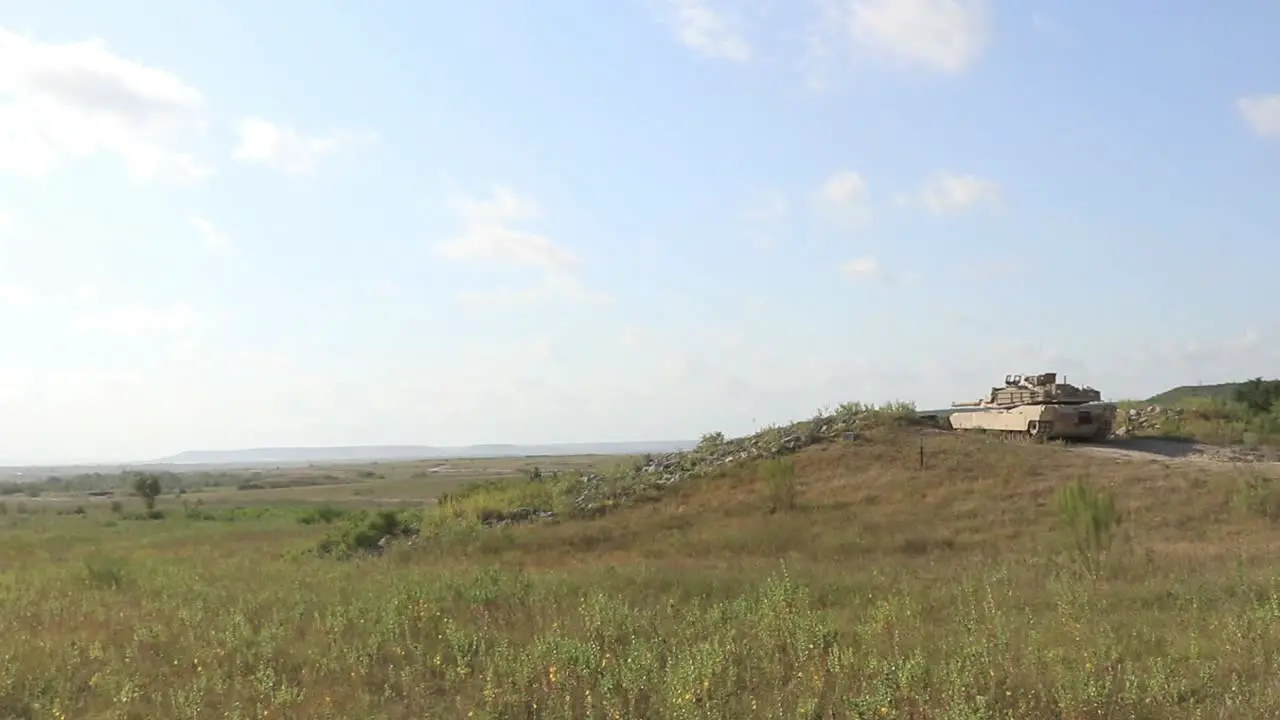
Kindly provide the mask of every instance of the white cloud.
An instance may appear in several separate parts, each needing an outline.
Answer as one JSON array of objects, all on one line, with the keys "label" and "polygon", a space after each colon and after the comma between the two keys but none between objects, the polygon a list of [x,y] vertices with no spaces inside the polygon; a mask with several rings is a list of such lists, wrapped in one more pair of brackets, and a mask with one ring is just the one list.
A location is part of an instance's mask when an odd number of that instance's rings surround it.
[{"label": "white cloud", "polygon": [[469,197],[454,197],[450,203],[463,219],[463,234],[455,238],[436,244],[435,251],[441,256],[455,261],[514,265],[539,268],[549,273],[568,273],[577,269],[579,260],[574,253],[558,245],[543,235],[516,230],[510,226],[514,221],[538,219],[541,210],[534,201],[519,196],[506,187],[496,186],[492,200],[480,200]]},{"label": "white cloud", "polygon": [[520,307],[543,300],[559,299],[577,303],[605,303],[613,301],[610,295],[588,288],[580,277],[581,260],[574,252],[557,244],[545,235],[516,229],[512,225],[520,221],[532,221],[541,218],[541,208],[534,200],[520,196],[505,186],[497,185],[490,200],[461,196],[451,197],[450,204],[462,218],[463,232],[456,237],[434,244],[433,251],[442,258],[463,263],[531,269],[542,273],[541,282],[531,286],[463,292],[459,298],[463,304],[475,307],[502,308]]},{"label": "white cloud", "polygon": [[886,271],[877,258],[870,256],[863,256],[845,262],[839,268],[841,275],[850,281],[862,283],[874,283],[892,286],[912,286],[919,285],[924,278],[920,273],[912,271],[891,273]]},{"label": "white cloud", "polygon": [[972,65],[981,53],[988,37],[986,0],[829,0],[824,18],[825,33],[853,44],[854,49],[897,63],[947,74],[958,74]]},{"label": "white cloud", "polygon": [[736,23],[723,14],[709,7],[704,0],[665,0],[669,6],[670,21],[677,36],[684,45],[708,57],[743,62],[750,60],[752,53],[751,46],[741,33]]},{"label": "white cloud", "polygon": [[484,291],[465,291],[459,295],[458,300],[462,305],[478,309],[503,310],[514,310],[549,301],[559,300],[574,304],[608,305],[614,302],[613,296],[586,286],[581,279],[573,275],[555,274],[546,276],[541,282],[520,287],[502,287]]},{"label": "white cloud", "polygon": [[140,182],[192,182],[208,176],[213,170],[189,154],[178,149],[183,138],[203,129],[203,99],[201,93],[170,72],[117,55],[100,39],[62,44],[46,44],[0,27],[0,170],[31,176],[45,176],[73,162],[102,154],[114,154],[122,160],[130,178]]},{"label": "white cloud", "polygon": [[322,136],[306,136],[293,129],[256,117],[249,117],[239,124],[239,142],[233,153],[233,158],[243,162],[265,166],[293,176],[312,173],[323,158],[359,146],[378,142],[376,134],[369,132],[361,133],[339,132]]},{"label": "white cloud", "polygon": [[866,221],[869,215],[868,188],[866,180],[859,174],[853,171],[845,170],[831,175],[818,190],[814,199],[828,215],[847,225],[859,225]]},{"label": "white cloud", "polygon": [[854,258],[841,266],[841,271],[844,276],[855,281],[877,280],[882,278],[882,272],[879,262],[873,257]]},{"label": "white cloud", "polygon": [[828,178],[818,192],[818,200],[826,205],[834,207],[847,208],[858,206],[865,202],[867,195],[867,183],[858,173],[850,171],[841,171]]},{"label": "white cloud", "polygon": [[1001,199],[1001,190],[997,183],[971,174],[959,175],[946,172],[937,172],[926,181],[921,197],[922,201],[929,211],[935,214],[944,214],[961,211],[982,204],[998,205]]},{"label": "white cloud", "polygon": [[23,285],[7,284],[0,284],[0,310],[7,307],[22,310],[29,310],[39,302],[39,295],[32,289]]},{"label": "white cloud", "polygon": [[112,335],[133,337],[156,334],[169,335],[181,335],[194,332],[206,326],[208,321],[187,304],[179,303],[164,307],[155,307],[139,304],[128,304],[95,309],[82,316],[81,322],[84,327]]},{"label": "white cloud", "polygon": [[1237,109],[1250,128],[1259,136],[1265,138],[1280,138],[1280,93],[1270,95],[1258,95],[1243,97],[1237,100],[1236,105]]},{"label": "white cloud", "polygon": [[189,225],[202,236],[208,249],[215,254],[225,254],[231,250],[232,244],[229,237],[224,233],[214,226],[212,222],[204,218],[196,216],[191,216],[187,219]]}]

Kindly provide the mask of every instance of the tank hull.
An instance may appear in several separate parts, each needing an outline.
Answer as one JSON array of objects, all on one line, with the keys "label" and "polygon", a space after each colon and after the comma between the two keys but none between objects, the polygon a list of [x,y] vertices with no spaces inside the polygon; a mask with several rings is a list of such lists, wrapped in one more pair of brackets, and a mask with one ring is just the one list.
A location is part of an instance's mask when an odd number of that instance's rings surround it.
[{"label": "tank hull", "polygon": [[1092,402],[1080,404],[1038,404],[1001,408],[990,407],[952,413],[947,419],[954,430],[981,430],[1017,434],[1041,440],[1064,439],[1101,441],[1112,435],[1117,414],[1117,405],[1105,402]]}]

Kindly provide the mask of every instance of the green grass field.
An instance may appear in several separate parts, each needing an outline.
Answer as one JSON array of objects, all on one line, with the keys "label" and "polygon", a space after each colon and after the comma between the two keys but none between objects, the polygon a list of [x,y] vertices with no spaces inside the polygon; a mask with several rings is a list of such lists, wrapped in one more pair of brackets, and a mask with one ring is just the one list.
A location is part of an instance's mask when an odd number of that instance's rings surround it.
[{"label": "green grass field", "polygon": [[[1280,580],[1274,570],[1280,539],[1280,482],[1267,467],[1119,461],[1052,445],[1012,444],[885,423],[854,438],[820,444],[779,460],[721,465],[659,493],[625,491],[627,458],[597,459],[620,501],[598,516],[572,510],[582,459],[536,461],[560,480],[528,480],[533,461],[472,461],[465,481],[405,465],[343,483],[270,490],[215,489],[160,498],[158,519],[147,519],[137,498],[89,501],[73,495],[4,499],[0,525],[0,717],[33,718],[1280,718]],[[316,548],[382,521],[358,513],[393,506],[418,535],[379,554],[319,555]],[[558,511],[555,520],[496,528],[480,524],[488,512],[534,506]],[[497,478],[473,491],[462,487],[480,477]]]}]

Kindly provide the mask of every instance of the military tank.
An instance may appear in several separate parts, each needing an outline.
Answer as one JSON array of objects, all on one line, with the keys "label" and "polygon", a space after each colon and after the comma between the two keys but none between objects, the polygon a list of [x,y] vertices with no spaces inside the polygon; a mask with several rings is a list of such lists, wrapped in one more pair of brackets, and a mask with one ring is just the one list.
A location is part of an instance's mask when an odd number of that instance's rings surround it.
[{"label": "military tank", "polygon": [[1003,387],[993,387],[987,397],[972,402],[952,402],[951,407],[957,409],[948,416],[949,425],[955,430],[983,430],[1024,437],[1039,441],[1055,439],[1101,441],[1110,437],[1116,423],[1117,405],[1103,401],[1100,391],[1088,386],[1078,386],[1058,381],[1057,373],[1050,372],[1031,375],[1007,375]]}]

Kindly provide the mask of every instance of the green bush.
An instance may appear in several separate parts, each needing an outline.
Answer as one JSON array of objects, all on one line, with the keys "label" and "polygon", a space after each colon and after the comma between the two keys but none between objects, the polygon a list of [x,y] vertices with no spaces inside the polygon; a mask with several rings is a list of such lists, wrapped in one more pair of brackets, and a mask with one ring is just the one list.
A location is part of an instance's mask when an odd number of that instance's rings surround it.
[{"label": "green bush", "polygon": [[418,535],[421,518],[418,513],[390,510],[381,510],[373,513],[362,510],[345,516],[343,523],[325,536],[317,547],[317,553],[322,556],[346,558],[361,554],[371,554],[379,552],[382,548],[384,540]]},{"label": "green bush", "polygon": [[142,499],[147,510],[152,512],[155,508],[156,502],[162,490],[160,476],[149,473],[139,473],[134,478],[132,484],[134,492]]},{"label": "green bush", "polygon": [[331,524],[335,521],[347,515],[347,511],[341,508],[326,504],[304,510],[298,517],[298,522],[305,525],[322,524]]},{"label": "green bush", "polygon": [[1280,380],[1263,380],[1260,376],[1242,384],[1235,392],[1234,399],[1249,408],[1252,412],[1260,414],[1269,413],[1280,401]]},{"label": "green bush", "polygon": [[1111,492],[1094,487],[1077,478],[1072,484],[1059,488],[1055,498],[1057,511],[1063,521],[1074,551],[1086,572],[1095,577],[1112,545],[1122,518]]},{"label": "green bush", "polygon": [[787,511],[794,510],[797,504],[798,490],[794,463],[789,459],[775,458],[760,462],[759,472],[766,484],[770,508],[770,512]]}]

